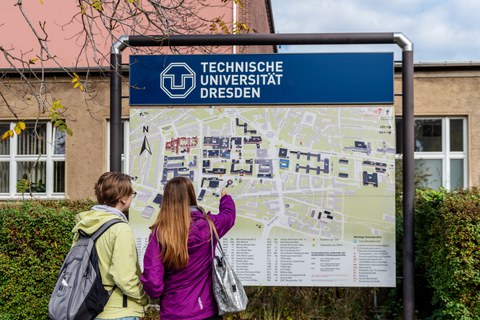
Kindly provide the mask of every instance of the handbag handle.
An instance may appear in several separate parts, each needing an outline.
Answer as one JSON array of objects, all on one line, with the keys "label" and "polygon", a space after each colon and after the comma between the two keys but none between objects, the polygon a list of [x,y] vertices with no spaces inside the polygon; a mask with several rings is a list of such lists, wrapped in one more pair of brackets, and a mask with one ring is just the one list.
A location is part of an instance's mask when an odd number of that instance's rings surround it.
[{"label": "handbag handle", "polygon": [[204,211],[204,215],[208,223],[209,224],[211,237],[210,238],[212,254],[212,258],[215,258],[215,252],[213,244],[213,234],[214,234],[217,241],[217,247],[218,247],[221,254],[221,258],[225,256],[222,245],[221,245],[219,237],[214,224],[212,220],[208,217],[206,213]]}]

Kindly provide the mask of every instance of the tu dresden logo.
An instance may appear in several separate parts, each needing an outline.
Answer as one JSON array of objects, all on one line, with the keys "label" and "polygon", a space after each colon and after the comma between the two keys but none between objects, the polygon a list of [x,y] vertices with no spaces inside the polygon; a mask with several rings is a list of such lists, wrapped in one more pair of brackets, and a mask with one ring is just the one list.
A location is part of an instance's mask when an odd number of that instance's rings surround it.
[{"label": "tu dresden logo", "polygon": [[196,85],[196,75],[194,71],[185,63],[170,63],[164,71],[160,75],[160,87],[171,99],[185,98],[195,89]]}]

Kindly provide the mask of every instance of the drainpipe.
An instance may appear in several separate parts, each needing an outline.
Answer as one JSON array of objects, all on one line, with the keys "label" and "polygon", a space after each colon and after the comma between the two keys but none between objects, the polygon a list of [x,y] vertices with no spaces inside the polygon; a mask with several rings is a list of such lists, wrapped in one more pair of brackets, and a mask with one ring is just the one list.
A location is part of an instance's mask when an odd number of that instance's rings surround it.
[{"label": "drainpipe", "polygon": [[[237,6],[236,1],[233,1],[233,17],[232,22],[233,20],[233,27],[232,25],[233,30],[233,34],[235,34],[237,33],[237,29],[236,25],[237,21]],[[233,47],[233,54],[236,54],[237,52],[237,47],[235,44]]]}]

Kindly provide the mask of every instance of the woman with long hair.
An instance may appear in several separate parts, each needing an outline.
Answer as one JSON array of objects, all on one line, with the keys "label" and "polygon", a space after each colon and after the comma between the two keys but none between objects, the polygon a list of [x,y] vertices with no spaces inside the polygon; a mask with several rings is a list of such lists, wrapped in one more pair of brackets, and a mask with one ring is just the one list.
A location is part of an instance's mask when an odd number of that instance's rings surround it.
[{"label": "woman with long hair", "polygon": [[214,225],[220,238],[224,236],[234,225],[236,215],[234,202],[231,196],[223,189],[221,195],[218,214],[205,213],[197,204],[194,188],[190,180],[184,177],[176,177],[168,181],[165,187],[160,211],[152,227],[152,231],[144,257],[144,270],[141,277],[146,293],[152,298],[160,298],[160,316],[162,320],[173,319],[177,320],[186,319],[196,320],[213,319],[222,319],[218,314],[218,308],[214,296],[212,278],[212,240],[214,249],[217,241],[211,234],[210,224]]}]

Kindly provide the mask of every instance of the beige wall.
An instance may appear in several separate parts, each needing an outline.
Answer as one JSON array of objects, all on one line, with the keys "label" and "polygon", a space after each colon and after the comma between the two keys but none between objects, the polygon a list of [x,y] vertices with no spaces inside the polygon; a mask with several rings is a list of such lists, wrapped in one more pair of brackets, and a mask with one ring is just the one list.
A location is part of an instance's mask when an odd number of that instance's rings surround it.
[{"label": "beige wall", "polygon": [[[93,196],[93,186],[98,176],[106,170],[106,122],[109,111],[109,78],[94,78],[89,89],[92,94],[85,94],[78,90],[73,90],[72,85],[69,78],[56,77],[48,79],[48,86],[53,90],[55,97],[59,97],[66,109],[64,113],[68,125],[73,131],[73,136],[67,136],[66,145],[66,159],[65,163],[66,177],[66,193],[68,198],[76,199]],[[15,107],[15,111],[20,120],[36,119],[38,115],[38,107],[34,104],[32,99],[18,99]],[[10,112],[4,107],[0,107],[0,120],[15,121]],[[17,80],[9,81],[10,86],[23,87]],[[40,114],[40,119],[48,120],[48,112]],[[2,86],[7,82],[2,79]],[[47,100],[54,99],[50,95]],[[5,91],[11,95],[11,91]]]},{"label": "beige wall", "polygon": [[[56,97],[61,97],[62,104],[67,108],[65,114],[68,124],[74,132],[72,136],[67,136],[66,175],[66,193],[68,198],[75,199],[93,196],[92,188],[99,175],[107,170],[107,120],[109,116],[109,78],[97,76],[92,80],[88,89],[94,97],[86,95],[78,90],[72,90],[72,85],[69,79],[57,76],[49,78],[48,83]],[[468,178],[469,186],[480,186],[480,168],[476,165],[480,160],[480,126],[475,125],[480,122],[480,71],[473,70],[468,72],[468,66],[466,71],[427,71],[415,72],[414,89],[414,104],[416,116],[466,116],[468,120]],[[15,106],[15,111],[20,119],[35,119],[38,114],[38,110],[31,96],[26,99],[17,99]],[[0,107],[0,120],[15,120],[6,107]],[[17,80],[10,80],[3,78],[0,84],[5,85],[8,81],[12,87],[23,88]],[[401,115],[401,97],[397,97],[395,103],[397,115]],[[123,118],[128,118],[128,102],[125,98],[123,102]],[[401,79],[397,77],[395,83],[395,93],[401,93]],[[128,89],[125,83],[123,90],[124,95],[128,94]],[[43,113],[40,118],[47,119],[47,113]],[[4,91],[11,95],[11,91]]]}]

